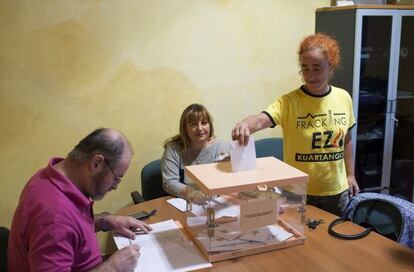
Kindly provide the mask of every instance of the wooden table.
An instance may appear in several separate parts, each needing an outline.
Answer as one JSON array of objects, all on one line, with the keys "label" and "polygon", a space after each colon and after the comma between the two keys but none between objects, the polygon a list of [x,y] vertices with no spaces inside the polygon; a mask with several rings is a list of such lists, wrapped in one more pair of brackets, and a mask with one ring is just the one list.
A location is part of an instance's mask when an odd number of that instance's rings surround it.
[{"label": "wooden table", "polygon": [[[345,240],[334,238],[327,233],[328,225],[336,216],[312,206],[307,206],[307,218],[314,219],[324,219],[325,223],[321,224],[314,230],[305,229],[306,240],[304,245],[295,246],[270,252],[257,254],[230,260],[213,263],[213,268],[209,271],[235,271],[239,272],[248,271],[307,271],[312,272],[369,271],[381,272],[414,271],[414,251],[373,232],[363,239],[357,240]],[[166,202],[169,197],[163,197],[119,210],[118,214],[127,215],[143,210],[148,211],[157,209],[156,215],[145,221],[150,224],[169,219],[174,219],[185,223],[185,214],[181,212]],[[362,228],[357,225],[348,222],[336,227],[337,230],[348,233],[359,232]]]}]

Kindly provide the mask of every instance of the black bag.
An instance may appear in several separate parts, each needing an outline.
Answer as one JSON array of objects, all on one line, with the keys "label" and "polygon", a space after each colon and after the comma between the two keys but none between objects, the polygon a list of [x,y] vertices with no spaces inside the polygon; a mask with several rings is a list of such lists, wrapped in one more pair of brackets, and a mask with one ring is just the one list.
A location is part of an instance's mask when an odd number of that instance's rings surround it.
[{"label": "black bag", "polygon": [[[329,234],[335,237],[350,240],[355,239],[359,239],[368,235],[372,230],[382,235],[398,242],[404,226],[403,217],[398,207],[388,200],[376,198],[359,200],[357,196],[351,199],[346,209],[345,216],[341,218],[338,218],[331,222],[328,228]],[[366,228],[365,230],[360,233],[351,235],[352,234],[347,234],[339,233],[334,230],[334,225],[350,220],[354,223]]]}]

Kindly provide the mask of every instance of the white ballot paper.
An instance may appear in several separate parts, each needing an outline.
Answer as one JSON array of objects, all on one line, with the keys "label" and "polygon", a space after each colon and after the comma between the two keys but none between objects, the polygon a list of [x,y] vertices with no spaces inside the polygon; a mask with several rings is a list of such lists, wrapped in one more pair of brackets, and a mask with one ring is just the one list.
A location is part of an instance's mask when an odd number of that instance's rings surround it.
[{"label": "white ballot paper", "polygon": [[231,159],[232,171],[235,172],[254,170],[256,169],[256,154],[254,142],[254,138],[250,135],[248,143],[246,146],[242,146],[236,141],[231,142]]},{"label": "white ballot paper", "polygon": [[213,266],[204,259],[196,247],[185,235],[177,224],[172,220],[168,220],[162,222],[150,225],[153,230],[147,234],[138,234],[135,240],[131,240],[125,237],[114,235],[114,239],[117,246],[120,249],[131,244],[138,244],[140,247],[140,256],[134,272],[155,271],[159,272],[164,271],[190,271],[205,268]]},{"label": "white ballot paper", "polygon": [[243,233],[238,232],[238,234],[231,234],[230,228],[229,226],[223,227],[221,224],[215,231],[216,237],[210,239],[205,231],[200,232],[197,237],[203,245],[207,251],[212,252],[221,252],[239,250],[245,249],[251,246],[254,246],[258,244],[264,244],[262,245],[279,243],[287,240],[294,235],[283,228],[277,225],[271,225],[260,228]]},{"label": "white ballot paper", "polygon": [[187,201],[185,199],[181,198],[172,198],[167,200],[168,203],[176,208],[182,212],[186,212],[187,210]]}]

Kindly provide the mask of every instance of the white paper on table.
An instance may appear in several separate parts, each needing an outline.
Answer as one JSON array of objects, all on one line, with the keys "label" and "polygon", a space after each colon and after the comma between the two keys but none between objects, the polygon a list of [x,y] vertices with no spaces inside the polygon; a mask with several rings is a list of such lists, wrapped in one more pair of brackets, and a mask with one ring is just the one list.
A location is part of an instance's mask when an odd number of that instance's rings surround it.
[{"label": "white paper on table", "polygon": [[208,252],[232,251],[237,250],[244,249],[249,246],[260,244],[277,243],[282,242],[292,237],[294,235],[279,225],[271,225],[246,232],[240,232],[240,230],[235,222],[233,222],[226,224],[220,224],[215,230],[215,237],[208,237],[206,229],[197,234],[197,238]]},{"label": "white paper on table", "polygon": [[[198,236],[197,238],[203,245],[207,251],[211,252],[228,251],[232,251],[236,250],[245,249],[246,247],[260,243],[261,244],[267,244],[265,243],[269,241],[273,238],[272,237],[270,233],[268,237],[267,235],[267,240],[263,242],[262,239],[254,239],[250,240],[246,239],[233,239],[229,240],[221,238],[215,238],[211,239],[206,234],[204,235]],[[240,232],[239,235],[237,236],[240,236]]]},{"label": "white paper on table", "polygon": [[206,215],[206,211],[207,205],[198,205],[194,203],[191,204],[191,209],[190,211],[195,215],[200,215],[198,216],[205,215]]},{"label": "white paper on table", "polygon": [[252,231],[245,233],[240,233],[236,236],[229,239],[225,238],[230,238],[229,235],[217,235],[218,233],[216,231],[216,238],[209,238],[205,232],[200,232],[197,238],[203,245],[207,251],[211,252],[232,251],[237,250],[244,249],[249,246],[257,244],[265,244],[278,242],[282,242],[288,239],[294,235],[281,227],[275,225],[271,225]]},{"label": "white paper on table", "polygon": [[239,211],[238,206],[235,205],[229,202],[225,199],[222,197],[217,197],[210,202],[210,207],[208,204],[202,205],[198,205],[193,203],[191,208],[191,212],[195,215],[201,216],[206,215],[207,208],[209,207],[214,209],[215,211],[215,215],[216,219],[223,216],[233,217],[237,217],[239,215]]},{"label": "white paper on table", "polygon": [[[183,212],[187,212],[187,202],[185,199],[181,198],[172,198],[167,200],[168,203],[173,206],[179,210]],[[229,206],[229,204],[227,200],[221,197],[215,197],[211,202],[211,203],[210,207],[215,208],[225,208]],[[206,208],[208,207],[207,200],[204,205],[200,205],[193,203],[191,205],[191,212],[196,215],[204,215],[206,212]]]},{"label": "white paper on table", "polygon": [[[229,225],[223,223],[235,222],[233,221],[238,221],[239,213],[239,206],[232,205],[223,198],[219,197],[213,201],[209,203],[211,203],[210,207],[214,209],[215,213],[215,219],[217,224],[224,225]],[[199,205],[194,205],[193,203],[191,212],[196,216],[194,217],[187,217],[187,223],[191,226],[206,224],[207,220],[207,210],[203,208]]]},{"label": "white paper on table", "polygon": [[233,205],[234,206],[229,206],[222,209],[220,209],[216,210],[216,212],[215,217],[218,218],[225,216],[230,217],[239,217],[240,211],[239,206]]},{"label": "white paper on table", "polygon": [[273,225],[272,226],[268,226],[268,227],[270,231],[277,241],[284,241],[292,237],[293,235],[293,234],[287,231],[283,228],[279,226]]},{"label": "white paper on table", "polygon": [[162,222],[150,225],[153,230],[148,234],[141,234],[137,235],[135,240],[131,240],[125,237],[113,235],[116,245],[120,249],[131,244],[138,244],[140,247],[140,256],[134,272],[155,271],[190,271],[213,266],[205,260],[199,252],[195,245],[187,238],[177,224],[172,220],[168,220]]},{"label": "white paper on table", "polygon": [[[227,200],[222,197],[217,197],[212,200],[210,206],[216,210],[216,217],[227,216],[238,216],[239,212],[238,208],[232,205]],[[168,203],[183,212],[187,212],[187,203],[185,199],[179,198],[172,198],[167,200]],[[191,207],[191,212],[195,215],[201,216],[206,215],[206,209],[208,206],[207,204],[203,205],[198,205],[192,202]]]},{"label": "white paper on table", "polygon": [[253,241],[258,242],[265,243],[269,241],[274,237],[272,237],[272,233],[270,230],[268,226],[242,234],[239,239],[242,240]]},{"label": "white paper on table", "polygon": [[239,221],[233,221],[235,222],[224,223],[226,224],[221,224],[216,228],[215,237],[219,239],[223,238],[227,240],[234,240],[239,238],[242,233],[240,231],[240,225]]},{"label": "white paper on table", "polygon": [[256,154],[254,142],[254,138],[250,135],[248,143],[246,146],[242,146],[236,141],[231,142],[231,159],[232,171],[235,172],[255,170],[256,168]]},{"label": "white paper on table", "polygon": [[193,217],[187,217],[187,225],[191,227],[197,226],[206,225],[207,220],[207,216],[197,216]]},{"label": "white paper on table", "polygon": [[167,202],[182,212],[186,212],[187,208],[187,201],[185,199],[181,198],[171,198],[173,199],[168,199]]},{"label": "white paper on table", "polygon": [[211,252],[224,251],[230,251],[242,249],[249,245],[250,243],[249,241],[233,240],[219,240],[211,239],[206,236],[204,237],[197,237],[197,238],[207,251]]}]

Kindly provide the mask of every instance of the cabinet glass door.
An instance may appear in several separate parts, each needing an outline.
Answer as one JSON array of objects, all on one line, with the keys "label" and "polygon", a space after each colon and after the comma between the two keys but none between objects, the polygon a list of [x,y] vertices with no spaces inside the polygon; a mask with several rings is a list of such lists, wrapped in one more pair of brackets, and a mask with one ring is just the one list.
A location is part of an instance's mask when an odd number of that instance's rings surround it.
[{"label": "cabinet glass door", "polygon": [[413,202],[414,166],[414,71],[414,16],[402,16],[401,27],[401,34],[399,60],[396,113],[395,117],[399,121],[395,121],[393,150],[391,170],[390,193],[404,198]]},{"label": "cabinet glass door", "polygon": [[363,16],[362,25],[360,72],[360,80],[358,112],[357,140],[356,149],[356,163],[355,172],[358,183],[362,189],[367,188],[380,187],[381,183],[386,116],[390,57],[392,22],[392,16]]}]

